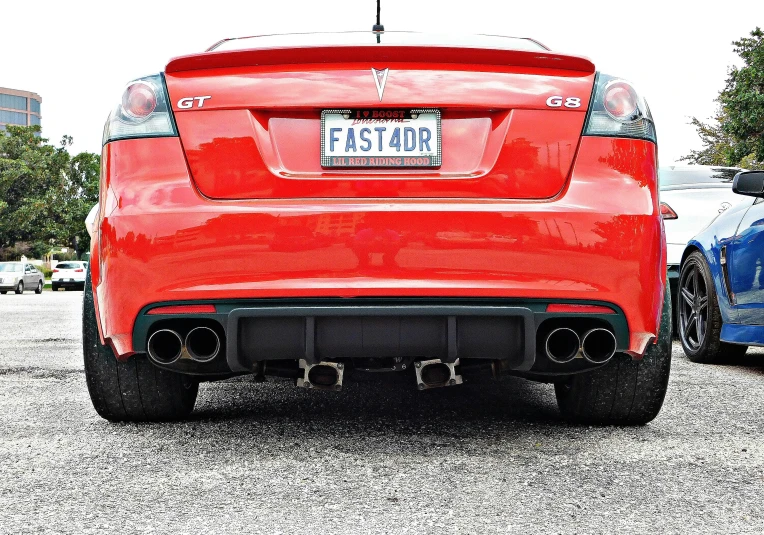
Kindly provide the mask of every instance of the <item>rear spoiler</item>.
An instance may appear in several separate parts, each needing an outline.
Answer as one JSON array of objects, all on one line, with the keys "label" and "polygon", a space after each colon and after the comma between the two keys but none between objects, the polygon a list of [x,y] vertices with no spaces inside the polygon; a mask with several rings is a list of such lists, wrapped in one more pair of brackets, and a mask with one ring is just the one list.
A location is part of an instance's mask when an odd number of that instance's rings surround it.
[{"label": "rear spoiler", "polygon": [[253,66],[338,63],[403,62],[486,65],[505,67],[509,66],[544,69],[559,71],[572,71],[578,75],[589,75],[595,72],[595,65],[587,58],[542,51],[525,51],[441,46],[362,45],[358,46],[332,46],[277,48],[208,52],[174,58],[166,65],[165,73],[173,73],[218,68],[231,68]]}]

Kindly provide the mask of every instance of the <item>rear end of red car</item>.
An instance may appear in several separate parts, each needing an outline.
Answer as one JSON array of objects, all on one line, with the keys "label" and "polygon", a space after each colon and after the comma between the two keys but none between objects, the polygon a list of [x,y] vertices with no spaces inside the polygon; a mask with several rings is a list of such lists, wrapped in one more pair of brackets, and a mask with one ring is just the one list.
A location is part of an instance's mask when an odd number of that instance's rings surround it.
[{"label": "rear end of red car", "polygon": [[105,127],[99,215],[94,235],[90,278],[85,301],[85,357],[89,388],[98,412],[111,420],[161,420],[182,417],[193,408],[197,381],[241,374],[292,377],[300,387],[337,391],[351,375],[379,371],[410,374],[413,387],[424,390],[508,374],[554,383],[563,415],[576,421],[642,424],[657,416],[666,388],[670,363],[669,298],[665,288],[665,243],[657,196],[655,129],[646,103],[627,82],[596,71],[587,59],[552,53],[527,39],[477,45],[398,42],[386,33],[379,43],[345,42],[293,46],[243,39],[223,44],[229,48],[172,60],[164,73],[132,82]]}]

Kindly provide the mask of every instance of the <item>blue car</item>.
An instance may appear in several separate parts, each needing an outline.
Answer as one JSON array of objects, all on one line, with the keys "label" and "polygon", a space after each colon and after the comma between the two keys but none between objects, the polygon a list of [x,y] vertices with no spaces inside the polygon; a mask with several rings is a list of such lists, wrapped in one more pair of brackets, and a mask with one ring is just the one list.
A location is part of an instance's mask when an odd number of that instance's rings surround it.
[{"label": "blue car", "polygon": [[694,362],[711,363],[742,356],[749,346],[764,346],[764,171],[739,172],[734,178],[733,192],[753,198],[724,211],[707,227],[689,242],[682,257],[677,304],[679,337],[686,355]]}]

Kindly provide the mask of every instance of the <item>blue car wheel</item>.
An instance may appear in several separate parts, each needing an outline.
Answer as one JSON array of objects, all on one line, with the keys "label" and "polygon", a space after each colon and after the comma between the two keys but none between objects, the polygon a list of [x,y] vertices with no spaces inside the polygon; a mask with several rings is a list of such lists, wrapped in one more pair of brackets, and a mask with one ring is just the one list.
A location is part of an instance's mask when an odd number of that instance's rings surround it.
[{"label": "blue car wheel", "polygon": [[717,295],[711,272],[702,253],[695,251],[685,260],[680,274],[677,304],[679,337],[686,355],[691,361],[701,363],[712,363],[741,357],[747,350],[747,346],[721,342],[720,335],[723,323],[717,300]]}]

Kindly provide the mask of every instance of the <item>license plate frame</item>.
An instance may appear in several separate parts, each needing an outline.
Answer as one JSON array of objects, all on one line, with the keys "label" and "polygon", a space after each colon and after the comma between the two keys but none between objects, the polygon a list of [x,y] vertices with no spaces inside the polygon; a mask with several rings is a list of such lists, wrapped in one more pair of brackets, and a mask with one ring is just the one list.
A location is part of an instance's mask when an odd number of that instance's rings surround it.
[{"label": "license plate frame", "polygon": [[[326,109],[321,111],[320,139],[321,167],[328,169],[368,168],[375,169],[438,169],[442,163],[442,123],[440,110],[433,108],[408,108],[386,109],[358,108],[360,109]],[[346,127],[359,127],[359,138],[361,129],[366,128],[374,130],[375,126],[402,125],[398,129],[398,143],[404,147],[412,138],[407,135],[413,130],[414,150],[401,154],[386,150],[395,134],[395,127],[390,137],[386,137],[386,132],[375,132],[379,139],[371,141],[361,138],[361,142],[370,142],[370,148],[365,151],[358,151],[348,154],[346,142],[345,152],[327,150],[331,144],[331,131],[327,132],[329,125],[339,123]],[[410,121],[420,121],[416,129]],[[429,139],[421,129],[427,129],[430,135]],[[376,144],[378,150],[372,151]],[[340,132],[347,132],[344,127]],[[341,144],[348,140],[343,138]],[[429,144],[434,141],[435,147]],[[357,123],[348,121],[363,121]]]}]

